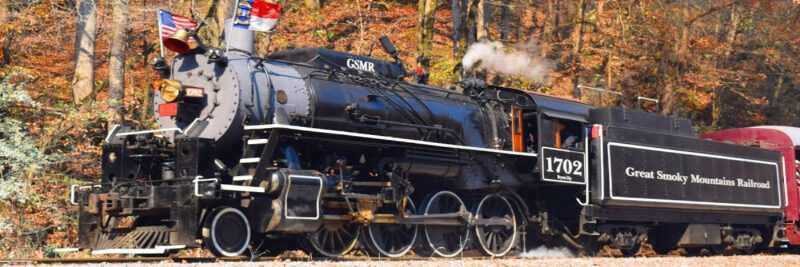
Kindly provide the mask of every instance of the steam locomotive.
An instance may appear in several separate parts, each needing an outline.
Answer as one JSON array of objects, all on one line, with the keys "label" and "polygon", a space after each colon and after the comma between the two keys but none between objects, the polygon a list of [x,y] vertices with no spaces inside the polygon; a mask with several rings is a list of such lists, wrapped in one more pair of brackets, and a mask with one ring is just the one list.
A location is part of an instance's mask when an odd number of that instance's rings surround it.
[{"label": "steam locomotive", "polygon": [[[92,249],[94,254],[113,253],[138,254],[165,253],[175,249],[203,246],[218,256],[238,256],[263,247],[278,251],[286,239],[302,240],[303,247],[313,254],[336,258],[358,248],[372,255],[399,257],[409,253],[453,257],[474,249],[496,258],[540,244],[565,244],[590,254],[603,245],[634,255],[644,243],[664,252],[673,249],[750,252],[797,244],[796,221],[797,185],[794,179],[794,145],[754,147],[757,135],[720,134],[697,138],[689,120],[616,107],[597,108],[569,100],[466,80],[453,90],[405,82],[405,70],[398,60],[393,62],[317,48],[285,50],[262,58],[253,56],[253,33],[228,27],[226,50],[198,49],[178,55],[166,69],[156,101],[159,130],[136,131],[121,125],[110,131],[103,146],[101,179],[97,184],[72,187],[71,201],[78,206],[80,247]],[[386,38],[381,41],[386,51],[396,58],[397,51]]]}]

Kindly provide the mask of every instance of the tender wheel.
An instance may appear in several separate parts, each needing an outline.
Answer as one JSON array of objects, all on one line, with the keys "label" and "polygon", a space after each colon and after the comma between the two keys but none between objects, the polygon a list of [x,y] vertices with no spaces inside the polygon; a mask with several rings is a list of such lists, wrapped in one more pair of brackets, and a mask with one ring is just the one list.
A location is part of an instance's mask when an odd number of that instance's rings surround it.
[{"label": "tender wheel", "polygon": [[241,255],[249,246],[251,238],[251,229],[248,220],[244,214],[238,209],[230,207],[221,207],[214,210],[210,216],[206,218],[202,231],[204,244],[210,249],[213,254],[220,256],[232,257]]},{"label": "tender wheel", "polygon": [[[367,238],[367,243],[366,247],[370,253],[388,257],[401,257],[410,251],[415,244],[418,234],[418,226],[410,224],[378,224],[374,223],[368,225],[366,231]],[[405,214],[415,214],[416,207],[409,197],[407,201]],[[381,212],[396,212],[393,206],[389,209],[382,210]]]},{"label": "tender wheel", "polygon": [[356,224],[343,222],[329,222],[323,224],[317,232],[312,233],[307,236],[308,241],[314,253],[327,257],[334,258],[344,255],[353,249],[358,242],[360,229],[360,225]]},{"label": "tender wheel", "polygon": [[506,255],[513,247],[516,241],[517,233],[516,219],[514,213],[513,207],[509,201],[504,197],[498,194],[491,194],[486,196],[481,200],[476,209],[476,223],[475,232],[481,248],[481,252],[489,256],[500,257]]},{"label": "tender wheel", "polygon": [[[434,254],[443,257],[454,257],[463,251],[468,240],[469,230],[466,224],[458,226],[432,225],[424,225],[423,229],[427,243]],[[454,193],[450,191],[440,191],[431,197],[425,206],[424,213],[426,215],[466,212],[466,208],[462,200]]]}]

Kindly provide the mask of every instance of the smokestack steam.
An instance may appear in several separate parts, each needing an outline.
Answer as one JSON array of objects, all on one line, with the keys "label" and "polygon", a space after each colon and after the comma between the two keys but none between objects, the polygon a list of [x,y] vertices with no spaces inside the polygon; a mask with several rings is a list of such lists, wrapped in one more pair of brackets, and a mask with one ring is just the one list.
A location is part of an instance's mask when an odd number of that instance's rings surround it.
[{"label": "smokestack steam", "polygon": [[549,72],[553,69],[554,64],[549,60],[538,55],[538,46],[531,42],[523,46],[513,47],[510,48],[497,41],[493,42],[481,41],[470,46],[462,60],[462,65],[465,71],[474,71],[485,70],[494,72],[501,74],[521,77],[538,82],[546,82],[548,77]]}]

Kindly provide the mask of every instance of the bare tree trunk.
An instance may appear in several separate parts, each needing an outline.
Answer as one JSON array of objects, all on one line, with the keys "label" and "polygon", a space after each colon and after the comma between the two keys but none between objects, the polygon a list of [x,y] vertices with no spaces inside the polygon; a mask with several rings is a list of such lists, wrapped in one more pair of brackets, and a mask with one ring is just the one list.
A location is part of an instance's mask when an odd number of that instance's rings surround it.
[{"label": "bare tree trunk", "polygon": [[585,8],[586,4],[585,0],[579,0],[577,7],[577,11],[576,16],[574,20],[575,25],[574,36],[574,41],[572,54],[573,56],[573,73],[572,77],[573,91],[573,96],[576,98],[580,98],[581,93],[579,87],[579,75],[581,60],[581,51],[583,43]]},{"label": "bare tree trunk", "polygon": [[321,5],[320,0],[304,0],[305,6],[309,9],[315,11],[320,9]]},{"label": "bare tree trunk", "polygon": [[[139,115],[140,121],[145,121],[150,118],[152,118],[153,113],[152,106],[152,97],[154,94],[152,84],[151,75],[151,71],[146,71],[142,74],[144,75],[142,85],[142,87],[147,89],[143,95],[142,104],[142,109]],[[156,46],[148,40],[144,39],[142,43],[141,49],[143,58],[148,59],[151,54],[156,52]],[[144,60],[141,65],[141,69],[146,69],[150,67],[148,61]]]},{"label": "bare tree trunk", "polygon": [[113,124],[118,124],[123,122],[125,64],[125,55],[127,44],[128,18],[128,0],[113,0],[113,13],[112,36],[110,48],[109,71],[109,105],[112,110],[112,117],[109,123],[109,129]]},{"label": "bare tree trunk", "polygon": [[548,0],[547,5],[546,12],[543,20],[542,31],[542,39],[543,43],[552,41],[552,37],[554,30],[554,23],[550,19],[554,14],[554,0]]},{"label": "bare tree trunk", "polygon": [[662,70],[668,70],[668,73],[663,73],[666,80],[660,99],[661,113],[663,115],[669,115],[673,113],[677,100],[675,94],[675,88],[679,86],[683,70],[686,63],[688,50],[688,42],[690,35],[691,20],[690,16],[691,0],[682,0],[682,13],[681,34],[675,45],[673,52],[679,63],[678,65],[674,64],[662,62]]},{"label": "bare tree trunk", "polygon": [[[468,0],[451,0],[451,9],[453,21],[453,58],[457,59],[461,59],[465,53],[469,43],[468,37],[469,33],[468,20]],[[461,80],[464,73],[463,66],[459,63],[454,66],[452,71],[456,78],[456,80]]]},{"label": "bare tree trunk", "polygon": [[730,15],[730,23],[729,30],[726,36],[726,43],[724,55],[724,59],[727,61],[729,56],[732,52],[736,39],[740,17],[740,16],[737,10],[737,5],[733,4],[731,8]]},{"label": "bare tree trunk", "polygon": [[[434,15],[437,4],[437,0],[420,0],[418,5],[419,16],[418,23],[419,27],[418,44],[418,55],[429,59],[431,54],[432,46],[432,42],[434,31],[434,24],[435,20]],[[423,67],[429,67],[428,65]]]},{"label": "bare tree trunk", "polygon": [[201,30],[197,32],[197,36],[202,39],[205,44],[214,47],[220,47],[220,43],[218,38],[221,33],[217,27],[216,15],[218,0],[207,0],[206,9],[203,16],[204,22],[207,24]]},{"label": "bare tree trunk", "polygon": [[10,32],[6,33],[2,41],[1,47],[2,57],[0,60],[0,66],[11,64],[11,47],[13,43],[14,37],[14,32]]},{"label": "bare tree trunk", "polygon": [[9,13],[9,0],[0,0],[0,24],[6,23],[8,21]]},{"label": "bare tree trunk", "polygon": [[680,59],[685,59],[686,54],[688,49],[688,43],[691,25],[689,21],[690,19],[690,4],[691,6],[690,0],[683,0],[683,21],[681,29],[681,34],[677,49],[677,54]]},{"label": "bare tree trunk", "polygon": [[609,90],[613,90],[613,80],[612,65],[613,51],[604,56],[604,61],[603,68],[605,76],[606,81],[605,88]]},{"label": "bare tree trunk", "polygon": [[[7,29],[4,32],[0,32],[3,36],[0,46],[0,66],[7,65],[11,62],[10,48],[13,41],[13,33]],[[10,20],[9,0],[0,0],[0,25],[4,25],[6,23]]]},{"label": "bare tree trunk", "polygon": [[453,22],[453,34],[452,38],[453,44],[453,58],[460,58],[464,51],[464,47],[465,43],[463,41],[466,35],[465,22],[465,12],[466,0],[451,0],[451,11]]},{"label": "bare tree trunk", "polygon": [[769,102],[768,106],[771,108],[777,108],[778,106],[778,100],[783,93],[785,79],[785,75],[782,70],[780,74],[779,74],[777,83],[775,86],[770,99]]},{"label": "bare tree trunk", "polygon": [[601,20],[604,15],[606,0],[599,0],[596,2],[597,18],[598,21]]},{"label": "bare tree trunk", "polygon": [[[738,31],[739,17],[737,10],[737,5],[734,3],[731,8],[730,15],[730,24],[725,39],[726,43],[724,47],[724,51],[721,57],[721,62],[728,62],[736,39],[736,32]],[[722,109],[723,105],[722,100],[722,95],[724,88],[717,88],[712,96],[712,116],[711,127],[718,127],[723,115]],[[770,101],[770,105],[772,105],[773,101]],[[780,79],[784,79],[782,75]]]},{"label": "bare tree trunk", "polygon": [[77,15],[78,13],[75,49],[76,49],[75,64],[75,71],[72,84],[73,90],[74,103],[78,104],[93,93],[94,87],[94,76],[95,43],[97,30],[96,27],[96,0],[78,0],[77,5]]},{"label": "bare tree trunk", "polygon": [[233,17],[234,7],[236,3],[236,0],[208,0],[207,7],[204,18],[206,18],[206,26],[198,33],[201,38],[203,38],[207,45],[214,47],[222,47],[224,43],[223,42],[224,20],[229,19]]},{"label": "bare tree trunk", "polygon": [[561,50],[554,50],[554,45],[560,41],[560,10],[561,0],[548,0],[547,3],[546,12],[543,20],[542,33],[542,55],[547,55],[554,51],[557,57]]},{"label": "bare tree trunk", "polygon": [[487,8],[487,3],[483,0],[478,0],[477,2],[475,22],[476,24],[476,37],[478,41],[485,40],[489,39],[488,24],[488,20],[489,16]]},{"label": "bare tree trunk", "polygon": [[[660,114],[664,115],[668,115],[672,114],[674,106],[676,100],[674,95],[675,87],[674,83],[671,81],[667,81],[663,89],[662,98],[661,96],[659,104],[661,108]],[[671,79],[670,77],[666,79]]]},{"label": "bare tree trunk", "polygon": [[508,42],[516,38],[518,32],[513,29],[519,29],[519,27],[514,27],[514,25],[518,25],[516,18],[516,15],[512,9],[512,1],[508,0],[503,0],[502,3],[500,15],[500,25],[501,41]]},{"label": "bare tree trunk", "polygon": [[478,0],[467,0],[466,16],[466,20],[464,22],[466,25],[467,38],[466,36],[467,46],[468,46],[477,41],[476,34],[477,36],[477,16],[476,5]]},{"label": "bare tree trunk", "polygon": [[[364,46],[372,47],[366,40],[366,32],[365,25],[369,22],[366,22],[365,17],[365,13],[369,13],[371,6],[369,3],[366,6],[366,11],[364,10],[364,6],[360,0],[355,1],[356,9],[357,20],[355,24],[357,25],[358,31],[358,40],[354,46],[356,54],[362,54],[364,50]],[[372,53],[371,48],[367,48],[370,49],[369,53]]]},{"label": "bare tree trunk", "polygon": [[[539,25],[536,14],[536,6],[532,5],[520,5],[521,9],[519,15],[520,27],[518,35],[520,42],[524,41],[528,41],[532,39],[534,35],[537,31],[541,34],[540,28],[540,27],[544,25]],[[546,24],[546,18],[542,23]],[[544,40],[542,39],[540,34],[540,40]]]},{"label": "bare tree trunk", "polygon": [[561,5],[561,1],[559,0],[555,0],[553,4],[552,11],[553,21],[554,19],[553,26],[553,35],[555,36],[556,40],[560,40],[560,19]]},{"label": "bare tree trunk", "polygon": [[224,21],[233,17],[234,8],[237,1],[233,0],[218,0],[217,6],[216,17],[218,25],[218,30],[219,28],[221,33],[225,29]]}]

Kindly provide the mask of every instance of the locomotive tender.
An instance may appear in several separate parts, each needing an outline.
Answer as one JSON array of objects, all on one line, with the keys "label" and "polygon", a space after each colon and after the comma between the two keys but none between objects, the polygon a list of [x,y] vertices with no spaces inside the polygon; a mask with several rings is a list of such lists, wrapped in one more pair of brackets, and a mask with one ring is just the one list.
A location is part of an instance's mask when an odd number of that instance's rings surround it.
[{"label": "locomotive tender", "polygon": [[282,237],[302,239],[310,253],[337,258],[358,247],[373,255],[399,257],[414,249],[415,254],[452,257],[474,248],[489,256],[503,256],[534,245],[559,242],[590,253],[603,244],[633,255],[644,242],[658,249],[730,249],[745,252],[790,244],[786,229],[795,227],[785,219],[784,210],[789,207],[787,186],[796,194],[796,182],[787,183],[785,155],[777,151],[698,139],[687,120],[620,108],[599,108],[544,95],[488,85],[473,80],[460,83],[461,92],[405,82],[402,64],[322,49],[291,49],[262,58],[254,57],[252,32],[227,28],[227,50],[195,50],[177,56],[169,67],[156,101],[159,130],[135,131],[119,125],[108,134],[103,149],[103,176],[97,185],[73,187],[71,200],[79,206],[79,245],[96,253],[164,253],[171,249],[204,246],[219,256],[237,256],[256,248],[280,249]]}]

